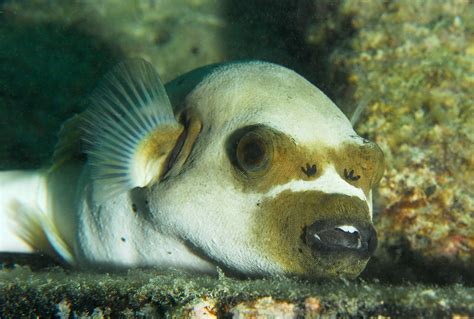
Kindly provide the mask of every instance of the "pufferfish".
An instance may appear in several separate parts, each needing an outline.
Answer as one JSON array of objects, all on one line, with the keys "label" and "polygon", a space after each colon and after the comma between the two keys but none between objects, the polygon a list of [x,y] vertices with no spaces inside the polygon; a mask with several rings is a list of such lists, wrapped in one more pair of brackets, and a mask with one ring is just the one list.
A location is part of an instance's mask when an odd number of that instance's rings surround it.
[{"label": "pufferfish", "polygon": [[0,251],[27,252],[40,251],[48,253],[75,267],[82,268],[121,269],[135,267],[173,268],[200,273],[216,273],[218,268],[227,273],[249,277],[287,275],[307,278],[356,277],[363,269],[376,248],[377,240],[372,221],[372,191],[383,175],[383,154],[377,145],[357,135],[349,121],[333,102],[317,88],[295,72],[275,64],[259,61],[242,61],[206,66],[181,76],[164,86],[153,66],[143,59],[123,61],[109,72],[87,100],[88,108],[63,124],[50,168],[33,171],[8,171],[0,173],[1,200],[0,205]]}]

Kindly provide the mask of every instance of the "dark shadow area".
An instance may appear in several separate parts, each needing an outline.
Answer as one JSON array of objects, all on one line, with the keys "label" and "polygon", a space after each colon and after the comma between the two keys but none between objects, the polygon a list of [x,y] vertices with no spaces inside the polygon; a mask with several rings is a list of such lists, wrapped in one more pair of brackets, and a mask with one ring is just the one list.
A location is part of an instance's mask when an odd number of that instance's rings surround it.
[{"label": "dark shadow area", "polygon": [[419,255],[411,249],[407,241],[400,238],[399,242],[395,245],[384,248],[385,255],[379,257],[375,256],[369,262],[366,268],[361,275],[362,279],[371,280],[376,279],[383,283],[394,284],[419,283],[443,285],[458,283],[469,286],[474,285],[474,275],[471,267],[454,262],[446,258],[429,258]]},{"label": "dark shadow area", "polygon": [[34,271],[43,270],[52,267],[61,265],[58,261],[46,255],[42,254],[13,253],[0,252],[0,269],[12,269],[19,266],[26,266],[30,269]]},{"label": "dark shadow area", "polygon": [[294,70],[316,85],[324,92],[334,99],[345,84],[344,75],[332,69],[329,57],[336,48],[341,49],[341,45],[347,41],[354,33],[351,23],[351,16],[343,16],[340,12],[341,1],[285,0],[280,1],[264,0],[226,0],[223,6],[224,10],[223,16],[228,20],[229,26],[222,31],[222,43],[231,59],[260,59],[284,65]]},{"label": "dark shadow area", "polygon": [[0,157],[0,169],[12,169],[37,167],[46,163],[52,154],[61,123],[75,113],[82,111],[78,103],[95,85],[97,81],[110,66],[120,59],[120,52],[115,48],[111,48],[94,36],[82,32],[73,26],[69,27],[52,24],[33,25],[23,21],[18,21],[4,14],[0,19],[0,92],[0,134],[1,138]]}]

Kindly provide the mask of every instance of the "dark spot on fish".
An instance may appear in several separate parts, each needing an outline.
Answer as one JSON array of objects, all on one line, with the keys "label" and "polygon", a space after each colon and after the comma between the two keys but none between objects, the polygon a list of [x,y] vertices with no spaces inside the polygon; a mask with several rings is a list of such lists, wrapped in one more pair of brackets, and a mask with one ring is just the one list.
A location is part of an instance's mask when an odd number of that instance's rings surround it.
[{"label": "dark spot on fish", "polygon": [[200,51],[199,47],[193,46],[191,49],[191,53],[195,55],[198,55]]},{"label": "dark spot on fish", "polygon": [[148,205],[149,204],[148,200],[146,200],[144,201],[145,205]]},{"label": "dark spot on fish", "polygon": [[123,237],[121,237],[121,241],[124,242],[126,242],[126,239]]},{"label": "dark spot on fish", "polygon": [[135,203],[132,203],[132,210],[135,214],[137,211],[137,207]]},{"label": "dark spot on fish", "polygon": [[298,248],[299,253],[303,253],[303,250],[300,248]]},{"label": "dark spot on fish", "polygon": [[168,251],[167,254],[170,255],[173,253],[170,251]]},{"label": "dark spot on fish", "polygon": [[261,203],[259,202],[257,202],[256,206],[260,207]]},{"label": "dark spot on fish", "polygon": [[346,169],[344,169],[344,177],[348,180],[352,181],[356,181],[360,179],[360,175],[358,175],[354,176],[354,171],[353,169],[349,171]]},{"label": "dark spot on fish", "polygon": [[307,162],[306,167],[307,168],[301,167],[301,169],[306,176],[309,177],[314,176],[316,174],[317,170],[316,165],[314,164],[310,166]]}]

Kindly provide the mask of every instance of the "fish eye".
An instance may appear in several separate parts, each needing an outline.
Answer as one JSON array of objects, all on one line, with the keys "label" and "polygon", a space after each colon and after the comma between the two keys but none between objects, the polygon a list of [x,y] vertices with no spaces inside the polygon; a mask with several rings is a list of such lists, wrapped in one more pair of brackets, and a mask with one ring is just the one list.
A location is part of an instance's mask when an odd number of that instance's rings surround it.
[{"label": "fish eye", "polygon": [[233,165],[237,167],[244,174],[251,177],[257,177],[267,172],[272,160],[273,154],[273,146],[270,134],[271,134],[267,129],[257,126],[250,126],[236,131],[231,138],[231,148],[229,154],[230,159]]},{"label": "fish eye", "polygon": [[268,164],[268,151],[265,142],[257,133],[252,132],[245,135],[239,142],[237,146],[236,152],[236,156],[239,166],[246,171],[251,172],[255,171],[259,171],[265,168]]}]

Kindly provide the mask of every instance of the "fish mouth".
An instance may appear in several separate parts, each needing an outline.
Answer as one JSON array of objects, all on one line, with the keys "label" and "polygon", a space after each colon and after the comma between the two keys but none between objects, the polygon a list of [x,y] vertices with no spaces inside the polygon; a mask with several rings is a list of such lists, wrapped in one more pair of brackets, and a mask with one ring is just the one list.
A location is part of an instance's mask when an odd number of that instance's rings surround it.
[{"label": "fish mouth", "polygon": [[377,246],[377,236],[374,227],[368,223],[334,223],[318,221],[304,228],[302,238],[305,244],[309,246],[314,253],[331,254],[345,255],[347,254],[354,255],[361,259],[367,259],[372,256]]}]

